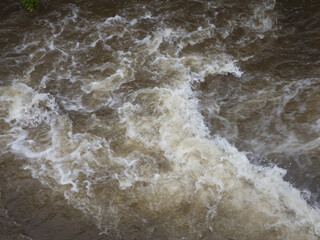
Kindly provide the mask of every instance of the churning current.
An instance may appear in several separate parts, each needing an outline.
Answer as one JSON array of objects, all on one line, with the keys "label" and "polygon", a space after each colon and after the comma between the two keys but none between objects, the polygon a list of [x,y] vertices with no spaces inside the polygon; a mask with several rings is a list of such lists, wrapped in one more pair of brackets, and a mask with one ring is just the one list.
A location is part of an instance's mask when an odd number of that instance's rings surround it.
[{"label": "churning current", "polygon": [[40,8],[30,14],[21,8],[19,1],[4,0],[0,5],[0,203],[0,239],[187,239],[223,240],[228,239],[287,239],[320,239],[320,173],[320,2],[311,0],[294,1],[290,0],[178,0],[174,1],[154,0],[147,1],[139,0],[116,1],[108,0],[40,0]]}]

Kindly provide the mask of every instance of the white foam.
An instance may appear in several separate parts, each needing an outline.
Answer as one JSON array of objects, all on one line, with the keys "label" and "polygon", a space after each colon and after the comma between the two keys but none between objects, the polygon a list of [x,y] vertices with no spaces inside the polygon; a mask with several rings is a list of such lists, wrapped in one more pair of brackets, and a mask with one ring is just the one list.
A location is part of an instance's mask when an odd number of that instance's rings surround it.
[{"label": "white foam", "polygon": [[17,84],[12,87],[3,90],[3,93],[1,97],[1,100],[8,103],[8,107],[9,113],[5,120],[9,123],[14,121],[18,124],[24,126],[30,126],[35,127],[42,122],[49,123],[50,119],[50,114],[57,111],[55,100],[50,94],[41,94],[37,93],[31,88],[24,84]]}]

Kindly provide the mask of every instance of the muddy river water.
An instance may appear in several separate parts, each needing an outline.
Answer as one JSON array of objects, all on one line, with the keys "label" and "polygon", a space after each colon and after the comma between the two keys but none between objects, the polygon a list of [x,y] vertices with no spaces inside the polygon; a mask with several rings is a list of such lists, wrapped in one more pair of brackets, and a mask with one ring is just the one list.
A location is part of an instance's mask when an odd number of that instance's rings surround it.
[{"label": "muddy river water", "polygon": [[40,8],[30,14],[22,9],[18,1],[1,0],[0,8],[0,239],[83,239],[205,239],[209,240],[240,239],[264,240],[285,239],[320,239],[320,2],[315,0],[178,0],[174,1],[154,0],[147,1],[139,0],[40,0]]}]

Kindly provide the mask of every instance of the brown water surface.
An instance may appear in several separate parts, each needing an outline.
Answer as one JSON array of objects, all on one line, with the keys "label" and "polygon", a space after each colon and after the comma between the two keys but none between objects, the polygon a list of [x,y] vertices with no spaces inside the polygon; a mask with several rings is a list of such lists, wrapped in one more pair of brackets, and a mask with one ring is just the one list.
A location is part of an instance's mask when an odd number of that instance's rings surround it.
[{"label": "brown water surface", "polygon": [[32,13],[25,12],[18,1],[3,0],[0,4],[0,233],[0,239],[281,239],[320,239],[319,187],[320,174],[320,2],[311,0],[295,1],[291,0],[243,1],[226,0],[128,1],[96,0],[88,1],[62,1],[40,0],[40,7]]}]

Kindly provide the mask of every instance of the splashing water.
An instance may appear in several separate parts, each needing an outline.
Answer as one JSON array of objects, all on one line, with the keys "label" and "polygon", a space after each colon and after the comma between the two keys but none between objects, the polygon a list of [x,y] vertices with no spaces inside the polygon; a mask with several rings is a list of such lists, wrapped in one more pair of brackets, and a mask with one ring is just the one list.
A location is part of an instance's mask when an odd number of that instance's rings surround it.
[{"label": "splashing water", "polygon": [[[283,179],[288,171],[273,164],[262,164],[259,158],[249,162],[248,155],[238,149],[271,158],[275,154],[288,156],[293,152],[316,152],[318,148],[319,119],[313,117],[299,122],[295,115],[307,114],[308,103],[301,103],[308,89],[309,102],[317,101],[319,79],[314,76],[297,79],[285,78],[264,69],[250,68],[259,63],[262,46],[268,46],[279,39],[285,26],[280,26],[278,6],[274,1],[255,1],[244,5],[228,1],[177,1],[170,3],[155,1],[146,3],[133,1],[100,11],[85,3],[63,4],[54,11],[35,17],[29,30],[15,37],[12,43],[5,43],[1,61],[5,63],[3,84],[0,91],[1,133],[0,143],[3,149],[3,156],[10,154],[21,163],[23,171],[40,181],[53,194],[62,194],[67,201],[95,224],[107,239],[320,239],[320,211],[306,202],[306,190],[302,192]],[[300,107],[296,112],[287,110],[295,101]],[[294,129],[301,125],[307,130],[304,136]],[[11,17],[2,21],[3,26],[10,26]],[[241,144],[241,138],[247,143]]]}]

